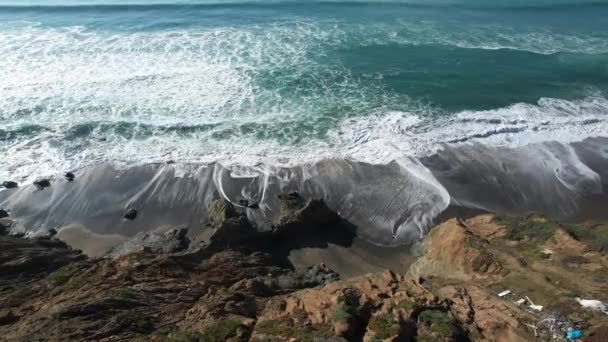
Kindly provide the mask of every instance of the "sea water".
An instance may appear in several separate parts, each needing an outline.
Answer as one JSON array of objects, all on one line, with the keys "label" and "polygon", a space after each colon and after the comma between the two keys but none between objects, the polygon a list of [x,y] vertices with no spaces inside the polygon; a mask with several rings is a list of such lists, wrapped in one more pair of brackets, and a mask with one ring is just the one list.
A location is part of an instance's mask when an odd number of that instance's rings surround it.
[{"label": "sea water", "polygon": [[425,157],[446,144],[476,143],[515,147],[543,141],[577,141],[589,136],[608,136],[608,2],[588,0],[512,0],[499,2],[475,0],[317,1],[291,0],[69,0],[0,0],[0,179],[28,180],[33,177],[55,174],[104,161],[122,167],[169,160],[186,162],[291,165],[329,158],[342,158],[382,165],[404,156]]}]

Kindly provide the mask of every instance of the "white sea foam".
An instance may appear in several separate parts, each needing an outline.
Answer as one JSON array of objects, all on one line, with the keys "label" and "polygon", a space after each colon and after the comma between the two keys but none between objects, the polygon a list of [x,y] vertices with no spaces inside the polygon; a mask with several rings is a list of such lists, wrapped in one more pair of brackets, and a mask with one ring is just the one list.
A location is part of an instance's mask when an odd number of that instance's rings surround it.
[{"label": "white sea foam", "polygon": [[396,158],[404,154],[421,157],[434,153],[446,143],[459,144],[476,142],[494,146],[515,147],[546,141],[572,142],[595,136],[606,136],[608,132],[608,100],[600,96],[593,96],[580,100],[571,101],[547,98],[540,99],[536,105],[520,103],[500,109],[483,111],[463,111],[441,119],[429,118],[412,113],[390,112],[359,119],[346,121],[341,126],[334,138],[349,151],[343,156],[365,161],[383,163]]},{"label": "white sea foam", "polygon": [[[480,142],[500,146],[519,146],[546,140],[571,141],[608,133],[608,101],[599,94],[579,100],[542,99],[535,105],[522,103],[490,111],[466,111],[445,116],[437,115],[434,108],[418,104],[407,96],[390,93],[378,83],[361,86],[360,78],[337,65],[325,65],[310,56],[354,39],[363,46],[377,44],[441,44],[492,49],[506,47],[545,53],[593,49],[594,54],[608,51],[606,40],[592,37],[573,37],[550,33],[517,33],[505,29],[500,44],[480,29],[453,33],[441,29],[434,23],[402,23],[396,26],[360,26],[336,22],[314,23],[304,21],[270,25],[141,32],[104,32],[81,27],[51,28],[27,22],[0,27],[0,118],[5,135],[15,136],[20,129],[42,127],[40,131],[0,141],[0,154],[4,156],[0,178],[28,179],[32,176],[52,174],[102,161],[111,161],[120,167],[165,160],[208,163],[216,161],[254,165],[261,162],[280,165],[305,163],[325,158],[345,158],[375,163],[385,163],[408,156],[423,156],[432,153],[444,143]],[[337,117],[335,122],[318,122],[317,111],[334,111],[336,105],[353,108],[353,117]],[[271,87],[253,81],[255,77],[282,83],[283,87]],[[298,82],[311,82],[316,87],[312,90]],[[297,95],[285,96],[284,89],[294,91]]]}]

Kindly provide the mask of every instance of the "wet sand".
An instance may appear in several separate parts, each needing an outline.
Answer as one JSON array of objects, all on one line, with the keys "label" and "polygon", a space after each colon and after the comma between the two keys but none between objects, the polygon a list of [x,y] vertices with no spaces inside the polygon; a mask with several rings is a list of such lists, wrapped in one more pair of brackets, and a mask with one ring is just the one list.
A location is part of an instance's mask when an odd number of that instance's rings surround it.
[{"label": "wet sand", "polygon": [[[120,171],[105,163],[75,171],[76,178],[72,183],[59,176],[53,179],[50,187],[41,191],[29,186],[0,190],[0,207],[10,209],[12,217],[29,232],[57,229],[61,238],[92,256],[99,256],[108,248],[139,232],[178,227],[188,228],[190,237],[195,238],[203,232],[207,217],[206,209],[213,199],[223,197],[238,206],[242,199],[258,205],[256,209],[246,209],[249,220],[261,231],[269,228],[279,209],[277,194],[296,191],[306,198],[323,198],[329,207],[347,220],[350,224],[341,237],[313,237],[308,241],[286,242],[280,253],[286,254],[295,266],[324,262],[345,275],[361,274],[387,268],[403,272],[413,260],[409,246],[422,237],[433,224],[455,216],[467,216],[482,212],[492,212],[505,215],[519,215],[536,211],[563,222],[608,221],[608,205],[608,138],[595,138],[572,144],[545,143],[514,149],[472,145],[446,147],[435,155],[418,160],[407,158],[384,165],[376,165],[344,160],[325,160],[312,164],[284,167],[266,165],[229,167],[216,163],[208,165],[181,164],[147,164]],[[139,212],[135,220],[125,220],[123,214],[131,207]]]}]

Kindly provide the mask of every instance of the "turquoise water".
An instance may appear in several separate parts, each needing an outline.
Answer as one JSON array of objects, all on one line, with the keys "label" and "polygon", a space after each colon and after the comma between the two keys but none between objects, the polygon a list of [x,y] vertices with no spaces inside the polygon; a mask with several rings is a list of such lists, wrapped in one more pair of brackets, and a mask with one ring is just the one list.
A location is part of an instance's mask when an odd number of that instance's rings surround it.
[{"label": "turquoise water", "polygon": [[70,1],[0,1],[0,156],[0,178],[23,178],[81,167],[104,160],[123,166],[167,160],[238,163],[296,163],[328,158],[347,158],[381,164],[397,158],[426,156],[444,144],[478,143],[505,146],[519,146],[546,140],[572,141],[608,133],[608,1],[538,0],[492,2],[479,0],[425,1],[161,1],[74,0]]}]

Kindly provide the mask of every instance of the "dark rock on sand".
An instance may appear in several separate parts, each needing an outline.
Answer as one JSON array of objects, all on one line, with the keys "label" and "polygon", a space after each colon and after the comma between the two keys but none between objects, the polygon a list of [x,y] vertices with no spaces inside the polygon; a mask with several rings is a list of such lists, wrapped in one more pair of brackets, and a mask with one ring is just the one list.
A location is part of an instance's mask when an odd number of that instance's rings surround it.
[{"label": "dark rock on sand", "polygon": [[244,211],[238,210],[229,202],[223,199],[217,199],[212,202],[208,209],[209,217],[209,222],[208,227],[214,230],[212,235],[209,240],[211,245],[218,247],[231,245],[232,246],[245,242],[252,242],[257,237],[258,232],[250,223]]},{"label": "dark rock on sand", "polygon": [[319,264],[302,269],[296,270],[292,272],[279,275],[270,279],[266,279],[264,283],[266,286],[276,291],[295,290],[327,285],[328,284],[339,280],[340,276],[335,272],[323,264]]},{"label": "dark rock on sand", "polygon": [[4,218],[0,219],[0,235],[5,235],[9,233],[9,229],[10,229],[13,223],[13,221],[8,218]]},{"label": "dark rock on sand", "polygon": [[138,213],[136,209],[131,208],[126,211],[124,215],[124,218],[128,220],[134,220],[137,216]]},{"label": "dark rock on sand", "polygon": [[250,202],[250,201],[246,199],[242,199],[240,200],[239,201],[239,205],[252,209],[257,209],[259,208],[259,204],[255,202]]},{"label": "dark rock on sand", "polygon": [[7,189],[13,189],[18,187],[18,183],[17,183],[13,181],[4,181],[2,184],[3,187]]},{"label": "dark rock on sand", "polygon": [[58,240],[43,240],[35,239],[27,240],[6,236],[0,236],[0,284],[7,280],[19,278],[24,281],[14,286],[24,286],[27,282],[28,277],[35,278],[40,278],[57,269],[63,266],[85,258],[79,251],[73,250],[63,242]]},{"label": "dark rock on sand", "polygon": [[75,179],[75,174],[71,172],[67,172],[65,175],[66,180],[71,182],[72,181]]},{"label": "dark rock on sand", "polygon": [[312,287],[316,286],[323,285],[340,280],[339,274],[330,269],[324,264],[322,264],[311,266],[302,271],[300,274],[301,279],[304,287]]},{"label": "dark rock on sand", "polygon": [[140,233],[127,240],[119,245],[112,248],[107,252],[106,256],[114,258],[131,253],[138,250],[154,254],[159,254],[174,253],[184,251],[189,247],[190,241],[187,236],[187,229],[183,228],[176,228],[160,233],[156,232]]},{"label": "dark rock on sand", "polygon": [[5,209],[0,209],[0,219],[3,218],[9,217],[9,215],[8,211],[4,210]]},{"label": "dark rock on sand", "polygon": [[[33,239],[48,240],[50,239],[57,234],[57,230],[53,228],[49,228],[51,229],[41,230],[35,231],[33,234],[28,236],[28,237]],[[50,240],[53,241],[60,241],[58,240]]]},{"label": "dark rock on sand", "polygon": [[34,181],[34,187],[35,185],[38,190],[41,190],[51,186],[51,183],[49,179],[42,179]]},{"label": "dark rock on sand", "polygon": [[[252,248],[268,247],[269,241],[272,237],[287,236],[292,237],[296,234],[306,234],[322,227],[334,225],[340,222],[340,216],[328,208],[323,200],[306,200],[296,192],[278,195],[281,202],[279,214],[270,226],[255,226],[248,220],[245,208],[239,207],[224,199],[213,200],[208,209],[209,221],[207,225],[212,231],[209,241],[212,246],[219,248],[229,246],[234,249],[238,246]],[[255,205],[246,200],[239,201],[241,206],[250,208]]]},{"label": "dark rock on sand", "polygon": [[278,217],[273,221],[273,229],[275,233],[291,233],[295,231],[300,232],[309,231],[324,226],[337,225],[340,221],[339,215],[327,207],[323,199],[316,199],[306,200],[296,192],[292,193],[277,195],[281,203]]}]

